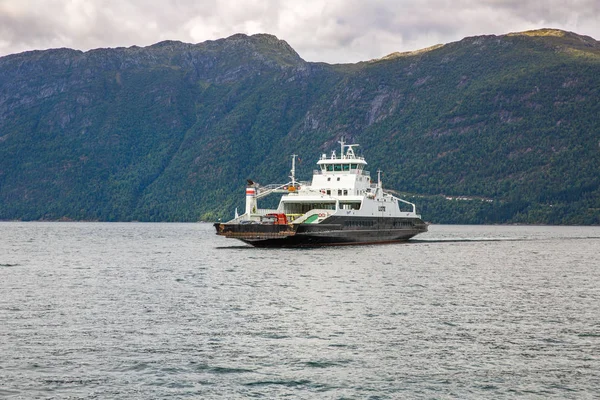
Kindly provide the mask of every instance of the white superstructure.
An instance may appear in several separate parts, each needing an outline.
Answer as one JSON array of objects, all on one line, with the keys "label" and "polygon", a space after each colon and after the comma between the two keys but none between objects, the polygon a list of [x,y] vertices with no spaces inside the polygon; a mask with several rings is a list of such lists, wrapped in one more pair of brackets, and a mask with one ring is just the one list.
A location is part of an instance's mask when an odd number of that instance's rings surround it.
[{"label": "white superstructure", "polygon": [[[295,154],[292,158],[291,182],[285,185],[273,185],[256,188],[252,182],[246,189],[246,212],[237,220],[257,220],[269,213],[285,214],[288,221],[294,224],[303,223],[319,223],[331,215],[365,217],[398,217],[419,218],[414,204],[394,196],[382,190],[381,175],[379,170],[377,182],[373,182],[369,173],[366,169],[367,163],[364,158],[356,155],[355,150],[357,144],[346,144],[340,140],[340,156],[334,150],[329,157],[324,153],[317,163],[318,169],[314,170],[311,184],[302,184],[295,180]],[[272,193],[283,193],[288,193],[283,195],[276,210],[262,210],[258,208],[257,199]],[[401,211],[401,205],[405,210]]]}]

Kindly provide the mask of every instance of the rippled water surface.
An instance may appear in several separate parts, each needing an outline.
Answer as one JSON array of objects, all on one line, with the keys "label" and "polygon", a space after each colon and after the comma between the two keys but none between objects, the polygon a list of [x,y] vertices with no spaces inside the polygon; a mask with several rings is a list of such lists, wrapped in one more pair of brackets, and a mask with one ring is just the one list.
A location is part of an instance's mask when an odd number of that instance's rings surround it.
[{"label": "rippled water surface", "polygon": [[255,249],[230,239],[215,236],[209,224],[4,223],[0,223],[0,398],[142,399],[153,398],[229,398],[370,399],[522,398],[591,399],[600,395],[600,227],[430,226],[430,232],[404,244],[303,249]]}]

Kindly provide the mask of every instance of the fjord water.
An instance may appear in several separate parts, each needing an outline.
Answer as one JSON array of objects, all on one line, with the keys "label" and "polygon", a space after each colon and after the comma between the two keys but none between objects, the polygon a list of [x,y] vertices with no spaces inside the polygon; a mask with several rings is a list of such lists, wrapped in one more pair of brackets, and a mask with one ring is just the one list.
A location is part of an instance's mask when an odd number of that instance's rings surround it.
[{"label": "fjord water", "polygon": [[358,399],[517,398],[592,399],[600,395],[600,227],[444,226],[430,226],[430,232],[404,244],[303,249],[255,249],[215,235],[210,224],[78,223],[0,222],[0,397],[53,399],[242,398]]}]

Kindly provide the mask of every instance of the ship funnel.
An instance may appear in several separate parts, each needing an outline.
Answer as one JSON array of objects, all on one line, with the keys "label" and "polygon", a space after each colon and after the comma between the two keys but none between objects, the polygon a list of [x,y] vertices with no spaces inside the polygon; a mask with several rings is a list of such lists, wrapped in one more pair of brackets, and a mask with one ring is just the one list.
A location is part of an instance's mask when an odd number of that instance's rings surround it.
[{"label": "ship funnel", "polygon": [[256,213],[257,205],[256,193],[257,191],[256,187],[250,185],[246,187],[246,202],[245,213],[248,217],[252,213]]}]

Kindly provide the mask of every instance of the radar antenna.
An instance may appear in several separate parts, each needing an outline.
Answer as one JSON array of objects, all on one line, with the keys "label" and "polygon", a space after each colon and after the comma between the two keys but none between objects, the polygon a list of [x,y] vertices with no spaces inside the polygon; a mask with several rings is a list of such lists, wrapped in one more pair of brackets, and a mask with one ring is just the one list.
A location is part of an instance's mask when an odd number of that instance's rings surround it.
[{"label": "radar antenna", "polygon": [[345,139],[343,136],[338,143],[340,143],[341,149],[341,158],[344,159],[352,159],[356,158],[355,152],[354,151],[354,147],[358,147],[359,145],[358,144],[354,144],[346,145]]}]

